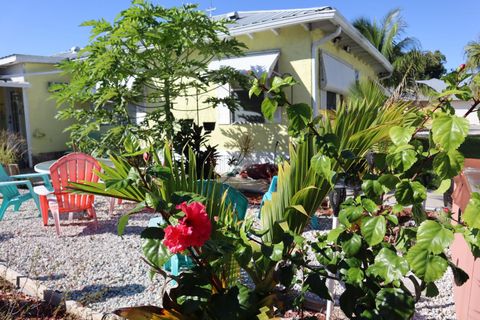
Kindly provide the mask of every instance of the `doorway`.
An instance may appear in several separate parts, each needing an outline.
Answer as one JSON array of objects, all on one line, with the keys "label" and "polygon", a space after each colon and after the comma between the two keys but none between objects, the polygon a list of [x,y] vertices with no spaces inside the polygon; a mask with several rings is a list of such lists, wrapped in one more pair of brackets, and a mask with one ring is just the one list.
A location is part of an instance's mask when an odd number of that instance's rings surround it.
[{"label": "doorway", "polygon": [[28,166],[28,156],[26,139],[27,139],[25,118],[25,114],[23,98],[23,93],[22,88],[5,88],[4,94],[5,102],[6,130],[12,133],[17,134],[22,137],[25,142],[23,145],[22,159],[19,161],[19,165],[23,167]]}]

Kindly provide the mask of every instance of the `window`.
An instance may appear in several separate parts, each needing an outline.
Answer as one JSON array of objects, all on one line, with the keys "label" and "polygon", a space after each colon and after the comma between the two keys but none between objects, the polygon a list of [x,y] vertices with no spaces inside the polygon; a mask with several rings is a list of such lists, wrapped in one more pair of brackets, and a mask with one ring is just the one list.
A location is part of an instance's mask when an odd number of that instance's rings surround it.
[{"label": "window", "polygon": [[327,91],[327,105],[326,103],[327,110],[336,110],[337,106],[337,94],[333,92],[329,91]]},{"label": "window", "polygon": [[249,96],[248,90],[241,88],[233,88],[232,93],[237,100],[240,107],[231,114],[232,119],[231,123],[265,123],[265,119],[261,111],[261,105],[263,100],[263,96],[258,96],[252,95],[251,99]]}]

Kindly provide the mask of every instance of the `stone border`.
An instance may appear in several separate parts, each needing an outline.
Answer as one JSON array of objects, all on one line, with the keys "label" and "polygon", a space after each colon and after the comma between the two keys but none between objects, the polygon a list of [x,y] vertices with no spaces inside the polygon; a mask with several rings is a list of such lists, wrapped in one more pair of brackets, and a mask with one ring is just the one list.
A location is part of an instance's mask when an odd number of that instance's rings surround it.
[{"label": "stone border", "polygon": [[98,312],[84,306],[79,302],[72,300],[65,300],[62,292],[55,290],[51,290],[44,286],[39,281],[33,280],[21,274],[1,263],[0,264],[0,276],[10,283],[18,290],[28,295],[42,300],[55,307],[64,307],[67,313],[75,316],[83,320],[120,320],[125,318],[123,318],[113,314],[106,314]]}]

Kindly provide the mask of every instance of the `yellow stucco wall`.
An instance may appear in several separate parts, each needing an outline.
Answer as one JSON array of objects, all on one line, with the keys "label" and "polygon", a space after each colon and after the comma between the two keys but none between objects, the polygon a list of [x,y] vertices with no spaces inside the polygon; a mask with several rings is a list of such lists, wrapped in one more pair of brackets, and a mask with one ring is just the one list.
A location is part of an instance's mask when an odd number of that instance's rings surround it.
[{"label": "yellow stucco wall", "polygon": [[67,82],[68,78],[58,73],[42,75],[27,75],[30,73],[45,72],[58,70],[51,64],[39,64],[27,63],[25,65],[26,81],[30,83],[30,88],[25,89],[27,93],[29,110],[32,151],[34,155],[41,153],[63,151],[67,149],[66,142],[69,136],[62,131],[70,124],[67,121],[54,119],[57,112],[55,100],[51,99],[51,95],[48,90],[48,82]]}]

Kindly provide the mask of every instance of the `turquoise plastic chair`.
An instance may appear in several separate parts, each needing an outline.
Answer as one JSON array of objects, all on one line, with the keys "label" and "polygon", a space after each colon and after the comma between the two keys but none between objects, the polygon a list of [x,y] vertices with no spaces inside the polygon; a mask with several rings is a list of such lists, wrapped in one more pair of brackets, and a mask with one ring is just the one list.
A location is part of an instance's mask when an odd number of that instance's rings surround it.
[{"label": "turquoise plastic chair", "polygon": [[[25,174],[10,176],[6,173],[2,165],[0,165],[0,193],[2,196],[2,202],[0,208],[0,220],[2,220],[7,208],[12,205],[14,206],[14,211],[18,211],[22,203],[30,199],[34,200],[36,205],[40,213],[40,206],[38,196],[33,191],[33,187],[31,183],[32,182],[26,179],[35,178],[42,178],[45,184],[45,186],[51,190],[53,189],[50,182],[48,174],[39,173]],[[28,193],[21,194],[17,188],[21,185],[25,185],[29,191]],[[24,179],[22,180],[15,180],[17,179]]]},{"label": "turquoise plastic chair", "polygon": [[263,206],[265,201],[271,201],[272,197],[272,193],[277,191],[277,184],[278,176],[273,176],[271,182],[267,191],[263,196],[260,204],[260,208],[258,212],[257,217],[260,218],[261,210]]},{"label": "turquoise plastic chair", "polygon": [[[215,181],[211,180],[209,181],[198,181],[198,187],[200,187],[200,183],[202,183],[202,194],[210,195],[214,189],[214,185],[216,192],[220,191],[222,193],[227,192],[226,202],[228,206],[230,203],[237,212],[237,215],[240,220],[244,220],[248,206],[248,199],[240,192],[236,189],[228,185]],[[175,276],[179,275],[180,271],[183,269],[189,269],[193,267],[194,263],[190,257],[180,254],[175,254],[164,264],[163,268]],[[156,217],[149,220],[148,227],[157,227],[165,222],[162,217]]]}]

